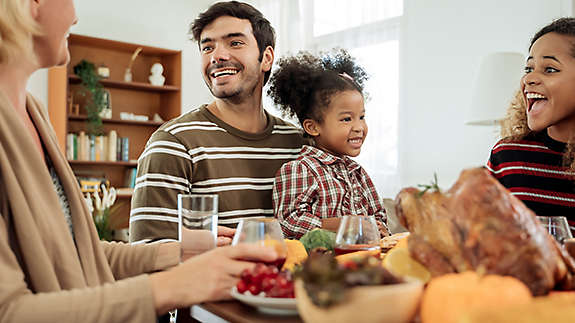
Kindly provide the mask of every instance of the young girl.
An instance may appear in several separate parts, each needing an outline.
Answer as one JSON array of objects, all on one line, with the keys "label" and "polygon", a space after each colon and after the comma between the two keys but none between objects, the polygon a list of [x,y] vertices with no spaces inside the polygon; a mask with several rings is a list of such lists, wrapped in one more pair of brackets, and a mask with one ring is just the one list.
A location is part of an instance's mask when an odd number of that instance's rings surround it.
[{"label": "young girl", "polygon": [[274,213],[280,222],[285,238],[298,239],[307,232],[315,228],[328,226],[334,223],[333,219],[346,215],[363,215],[375,217],[382,232],[387,236],[386,215],[382,203],[369,176],[361,166],[349,158],[359,155],[368,130],[365,120],[363,85],[367,78],[365,71],[355,63],[354,59],[343,49],[321,57],[315,56],[301,51],[297,56],[280,59],[278,70],[273,75],[268,93],[285,114],[297,117],[307,136],[311,138],[313,145],[304,145],[298,158],[283,165],[276,175],[273,191]]},{"label": "young girl", "polygon": [[575,18],[561,18],[546,26],[536,33],[531,42],[524,75],[521,82],[521,89],[508,111],[508,115],[502,126],[502,140],[498,142],[492,150],[488,167],[498,180],[538,215],[543,216],[566,216],[572,229],[575,230],[575,162],[574,155],[575,133]]}]

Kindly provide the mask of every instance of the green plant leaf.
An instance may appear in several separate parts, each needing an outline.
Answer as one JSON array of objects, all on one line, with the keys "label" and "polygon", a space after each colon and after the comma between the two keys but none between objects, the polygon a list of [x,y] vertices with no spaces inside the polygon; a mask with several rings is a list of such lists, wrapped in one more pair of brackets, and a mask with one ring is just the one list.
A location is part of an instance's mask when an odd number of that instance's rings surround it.
[{"label": "green plant leaf", "polygon": [[86,96],[87,102],[85,107],[87,114],[87,121],[88,125],[87,130],[87,134],[99,135],[103,135],[103,129],[102,120],[99,113],[106,107],[106,96],[105,91],[100,82],[101,77],[97,75],[95,65],[87,60],[83,60],[73,67],[74,72],[81,80],[81,84],[83,88],[83,93],[81,94]]},{"label": "green plant leaf", "polygon": [[419,192],[418,196],[420,197],[424,195],[427,191],[432,190],[435,192],[441,192],[441,190],[438,184],[437,174],[435,172],[434,174],[434,178],[431,182],[430,184],[419,184],[417,185],[418,187],[423,189],[423,190]]}]

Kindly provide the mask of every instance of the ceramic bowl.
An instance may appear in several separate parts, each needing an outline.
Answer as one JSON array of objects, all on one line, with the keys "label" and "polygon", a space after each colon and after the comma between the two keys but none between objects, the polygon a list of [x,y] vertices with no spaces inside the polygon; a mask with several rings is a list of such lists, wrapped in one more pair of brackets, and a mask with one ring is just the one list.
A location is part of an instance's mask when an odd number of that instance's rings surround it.
[{"label": "ceramic bowl", "polygon": [[301,317],[306,322],[322,323],[357,322],[367,323],[372,322],[386,322],[393,323],[410,322],[415,315],[418,309],[423,290],[423,284],[420,282],[411,282],[389,285],[357,287],[348,289],[346,293],[345,298],[341,303],[325,308],[321,308],[313,304],[305,290],[303,281],[297,280],[295,286],[297,307]]}]

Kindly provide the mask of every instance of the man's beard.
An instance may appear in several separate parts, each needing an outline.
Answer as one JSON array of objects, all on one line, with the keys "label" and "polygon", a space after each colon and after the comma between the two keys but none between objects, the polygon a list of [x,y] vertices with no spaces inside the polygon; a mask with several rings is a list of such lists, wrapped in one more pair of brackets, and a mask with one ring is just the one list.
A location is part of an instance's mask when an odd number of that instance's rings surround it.
[{"label": "man's beard", "polygon": [[240,95],[242,92],[241,88],[231,89],[233,90],[228,91],[224,90],[222,91],[218,91],[214,90],[214,88],[208,84],[208,87],[210,91],[215,98],[222,99],[228,99],[233,98]]},{"label": "man's beard", "polygon": [[239,86],[228,90],[215,90],[210,81],[205,81],[206,85],[214,97],[220,99],[236,100],[240,100],[240,102],[243,97],[252,96],[256,89],[258,85],[257,79],[253,84],[243,84],[252,86],[246,87]]}]

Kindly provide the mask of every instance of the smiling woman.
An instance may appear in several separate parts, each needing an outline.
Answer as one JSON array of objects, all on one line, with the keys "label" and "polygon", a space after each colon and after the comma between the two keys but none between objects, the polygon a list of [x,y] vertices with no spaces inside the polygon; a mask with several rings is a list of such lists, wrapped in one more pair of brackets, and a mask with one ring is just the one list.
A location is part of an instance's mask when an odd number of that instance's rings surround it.
[{"label": "smiling woman", "polygon": [[510,107],[506,119],[503,123],[502,133],[508,136],[496,144],[492,151],[488,166],[493,175],[506,187],[539,216],[564,215],[569,221],[572,230],[575,230],[575,218],[572,211],[575,206],[575,96],[575,29],[575,18],[561,18],[548,25],[535,34],[531,42],[530,50],[521,84],[521,93],[518,93]]}]

